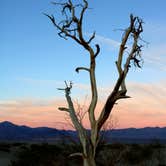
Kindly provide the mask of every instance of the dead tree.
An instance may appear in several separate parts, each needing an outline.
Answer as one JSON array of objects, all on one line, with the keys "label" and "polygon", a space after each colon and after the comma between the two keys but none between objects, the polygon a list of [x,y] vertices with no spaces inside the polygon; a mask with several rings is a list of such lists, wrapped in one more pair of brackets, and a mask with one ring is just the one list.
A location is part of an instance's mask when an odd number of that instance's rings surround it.
[{"label": "dead tree", "polygon": [[[86,71],[89,75],[90,79],[91,93],[91,100],[90,104],[88,108],[88,113],[90,125],[90,137],[89,135],[77,116],[70,94],[71,94],[72,85],[71,81],[68,85],[65,81],[65,89],[58,89],[64,91],[68,106],[67,108],[63,107],[58,108],[61,111],[66,111],[70,116],[72,122],[79,135],[79,138],[84,152],[80,153],[72,154],[72,156],[77,155],[81,155],[83,159],[83,166],[96,166],[95,160],[96,148],[98,146],[99,138],[99,133],[103,125],[108,118],[115,103],[120,99],[125,99],[130,97],[126,95],[127,91],[125,80],[129,70],[133,63],[136,67],[140,67],[141,51],[142,45],[139,44],[140,35],[143,31],[142,25],[143,23],[141,19],[130,14],[130,23],[128,28],[124,32],[119,50],[119,53],[117,58],[116,65],[118,73],[118,77],[114,87],[112,91],[108,97],[100,114],[98,118],[95,117],[95,113],[96,107],[98,100],[98,94],[96,82],[95,67],[96,69],[96,59],[100,52],[100,47],[97,43],[93,48],[91,43],[95,36],[95,32],[86,40],[83,30],[83,21],[84,15],[88,8],[88,0],[82,0],[82,4],[76,4],[71,0],[66,0],[60,3],[53,2],[54,6],[58,6],[61,8],[61,12],[63,19],[59,22],[55,19],[54,15],[45,14],[51,21],[58,31],[58,35],[62,38],[66,39],[70,38],[74,40],[78,44],[84,48],[89,54],[90,58],[89,68],[83,67],[77,67],[75,72]],[[128,47],[128,40],[132,41],[132,45]],[[124,56],[126,49],[128,53],[127,58]]]}]

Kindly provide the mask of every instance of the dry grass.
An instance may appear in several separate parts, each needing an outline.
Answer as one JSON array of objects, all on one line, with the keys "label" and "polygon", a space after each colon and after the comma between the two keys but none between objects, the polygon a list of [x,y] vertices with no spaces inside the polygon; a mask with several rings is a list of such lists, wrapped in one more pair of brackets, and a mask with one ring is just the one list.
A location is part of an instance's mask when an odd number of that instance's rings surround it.
[{"label": "dry grass", "polygon": [[[76,152],[81,151],[81,147],[77,145],[61,144],[19,144],[21,143],[12,144],[2,143],[0,146],[0,166],[20,166],[24,163],[25,166],[42,166],[77,166],[77,165],[81,166],[82,160],[79,158],[68,158],[69,154]],[[103,145],[98,149],[97,158],[97,166],[154,166],[166,166],[166,146],[159,144],[155,143],[153,144],[148,144],[144,145],[136,144],[115,144]],[[11,163],[11,160],[16,162]]]}]

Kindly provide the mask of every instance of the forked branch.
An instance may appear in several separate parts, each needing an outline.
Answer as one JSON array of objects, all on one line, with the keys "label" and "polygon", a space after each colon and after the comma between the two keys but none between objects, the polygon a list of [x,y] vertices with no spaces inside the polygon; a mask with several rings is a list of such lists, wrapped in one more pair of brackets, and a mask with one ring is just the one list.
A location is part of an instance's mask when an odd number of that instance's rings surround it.
[{"label": "forked branch", "polygon": [[66,81],[65,80],[65,86],[67,86],[63,89],[64,88],[58,88],[58,90],[63,90],[65,93],[66,99],[68,104],[68,108],[62,107],[59,108],[60,111],[65,111],[69,113],[70,115],[70,117],[75,128],[78,131],[79,137],[83,147],[85,148],[86,146],[85,147],[86,143],[86,137],[87,139],[86,132],[86,131],[82,125],[79,121],[78,117],[77,117],[75,109],[71,98],[70,95],[72,87],[72,83],[71,81],[68,85]]},{"label": "forked branch", "polygon": [[90,72],[90,69],[85,67],[77,67],[75,70],[78,74],[80,70],[84,70]]},{"label": "forked branch", "polygon": [[[95,37],[95,32],[90,36],[88,40],[85,39],[83,32],[83,18],[85,14],[85,12],[88,8],[88,2],[87,0],[83,0],[83,4],[75,4],[70,0],[66,1],[68,2],[62,3],[53,3],[56,5],[61,5],[62,9],[61,12],[64,17],[63,21],[57,23],[53,15],[44,14],[52,21],[52,22],[55,27],[59,30],[59,36],[66,39],[71,38],[88,51],[90,58],[90,64],[89,68],[84,67],[80,67],[76,68],[76,72],[79,72],[80,70],[84,70],[89,72],[91,87],[92,97],[89,108],[88,110],[91,124],[92,125],[95,121],[94,111],[96,107],[98,98],[97,92],[97,88],[95,74],[95,68],[96,64],[95,59],[99,53],[100,51],[100,47],[97,43],[95,46],[96,48],[95,52],[91,45],[90,45],[92,41]],[[79,9],[79,10],[76,9],[80,8]]]},{"label": "forked branch", "polygon": [[[130,98],[125,94],[127,94],[127,90],[125,82],[126,77],[130,68],[132,64],[137,67],[141,68],[141,51],[142,47],[139,43],[140,36],[143,31],[142,25],[143,21],[139,17],[135,17],[132,15],[130,15],[130,23],[129,27],[125,30],[119,50],[119,53],[117,58],[116,65],[118,72],[118,77],[113,90],[108,97],[98,119],[96,119],[95,114],[95,110],[97,105],[98,99],[98,95],[96,79],[95,71],[96,67],[96,59],[100,52],[100,47],[97,43],[94,48],[90,45],[95,37],[95,31],[87,40],[85,37],[83,31],[83,20],[85,13],[88,8],[88,0],[82,0],[82,3],[74,4],[75,0],[65,0],[60,3],[53,2],[54,5],[59,5],[61,8],[62,19],[59,23],[55,18],[54,15],[49,15],[44,13],[51,21],[58,30],[58,34],[61,38],[68,39],[73,39],[88,52],[90,60],[89,67],[78,67],[74,70],[79,73],[79,71],[83,70],[88,72],[90,80],[91,92],[91,98],[90,103],[87,109],[88,114],[91,127],[90,138],[82,124],[82,118],[86,115],[82,113],[80,117],[75,109],[70,95],[72,87],[72,83],[67,84],[65,81],[65,88],[59,88],[59,90],[63,90],[65,93],[66,100],[68,104],[68,108],[64,107],[59,108],[60,111],[65,111],[69,114],[73,124],[75,128],[78,132],[79,136],[83,149],[83,155],[84,163],[89,162],[88,165],[89,166],[95,165],[95,161],[94,161],[96,150],[99,140],[99,132],[109,116],[113,107],[117,100],[121,99]],[[128,44],[131,39],[133,44],[128,48]],[[124,54],[127,49],[128,53],[126,57]],[[86,160],[91,158],[93,162]]]},{"label": "forked branch", "polygon": [[[132,60],[135,66],[140,68],[141,67],[140,63],[141,59],[141,51],[142,45],[139,45],[138,42],[139,38],[140,40],[140,35],[143,31],[142,25],[143,23],[143,21],[139,18],[132,15],[130,15],[130,25],[125,31],[125,33],[122,39],[122,41],[120,46],[118,58],[116,62],[117,69],[119,74],[119,77],[115,85],[113,90],[108,97],[102,111],[98,120],[98,128],[100,129],[104,123],[108,118],[113,107],[116,101],[120,99],[128,98],[131,97],[126,95],[127,91],[125,83],[125,80],[130,67],[131,67]],[[127,47],[127,43],[130,37],[133,39],[133,43],[130,51],[126,59],[124,59],[124,52]],[[124,66],[123,68],[123,61],[125,61]]]}]

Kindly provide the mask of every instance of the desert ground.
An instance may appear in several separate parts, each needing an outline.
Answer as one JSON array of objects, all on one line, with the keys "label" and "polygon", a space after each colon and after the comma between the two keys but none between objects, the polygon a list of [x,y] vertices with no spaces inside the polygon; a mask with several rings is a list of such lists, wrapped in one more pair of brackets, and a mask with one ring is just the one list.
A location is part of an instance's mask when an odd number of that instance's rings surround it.
[{"label": "desert ground", "polygon": [[[82,161],[79,157],[74,158],[70,158],[69,155],[77,151],[81,151],[81,145],[65,144],[61,144],[33,143],[0,143],[0,166],[23,166],[21,165],[30,166],[69,166],[76,166],[81,165]],[[156,143],[152,144],[124,144],[117,143],[104,145],[99,146],[96,158],[97,166],[155,166],[166,166],[166,145]]]}]

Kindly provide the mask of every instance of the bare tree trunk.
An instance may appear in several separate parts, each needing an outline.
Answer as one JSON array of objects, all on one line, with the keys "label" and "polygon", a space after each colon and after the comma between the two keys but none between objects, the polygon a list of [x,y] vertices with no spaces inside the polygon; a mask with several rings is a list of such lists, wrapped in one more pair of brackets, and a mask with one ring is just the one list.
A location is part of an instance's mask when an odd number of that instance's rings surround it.
[{"label": "bare tree trunk", "polygon": [[[77,153],[74,155],[81,155],[83,159],[83,166],[96,166],[95,160],[96,150],[99,140],[99,133],[102,127],[106,121],[109,117],[112,110],[117,100],[121,99],[130,98],[126,95],[127,91],[125,80],[132,62],[136,67],[140,67],[141,55],[141,50],[142,46],[137,42],[141,39],[140,35],[143,31],[142,25],[143,21],[139,17],[135,17],[132,15],[130,15],[130,23],[129,27],[125,30],[119,50],[119,54],[116,63],[117,70],[119,75],[116,82],[112,92],[111,91],[105,103],[103,108],[100,113],[98,118],[96,120],[95,113],[98,100],[98,93],[96,79],[95,71],[96,67],[96,59],[100,51],[100,47],[97,43],[94,48],[91,46],[91,42],[95,37],[95,31],[88,39],[84,36],[82,23],[85,12],[88,8],[88,0],[82,0],[82,4],[73,4],[72,0],[66,0],[61,3],[53,2],[54,5],[60,5],[62,10],[61,11],[63,17],[59,24],[53,15],[44,14],[52,21],[54,26],[58,29],[58,35],[65,39],[71,38],[84,48],[88,53],[90,58],[90,62],[89,67],[77,67],[76,72],[83,70],[88,72],[90,80],[91,90],[91,99],[90,104],[87,111],[88,113],[90,125],[90,137],[77,115],[70,95],[72,87],[72,82],[68,85],[65,81],[66,88],[62,89],[58,89],[64,91],[68,105],[68,108],[60,107],[59,110],[68,112],[70,116],[72,122],[79,135],[79,138],[83,149],[83,153]],[[123,55],[128,47],[128,43],[131,39],[133,40],[130,48],[127,52],[127,57]]]},{"label": "bare tree trunk", "polygon": [[83,166],[96,166],[95,158],[93,156],[89,156],[85,158],[83,158]]}]

